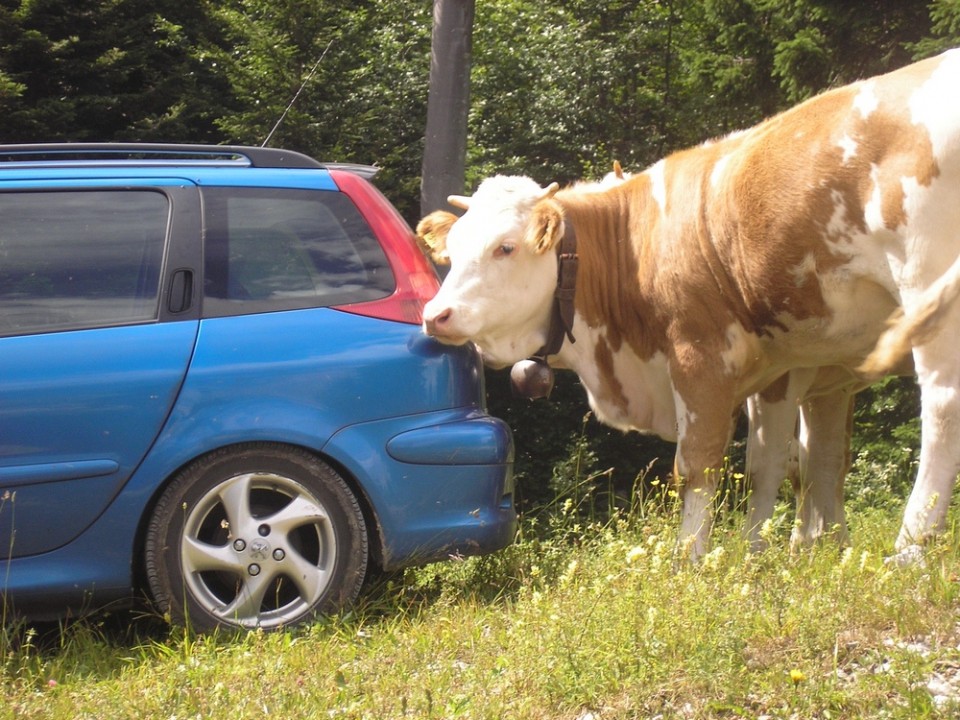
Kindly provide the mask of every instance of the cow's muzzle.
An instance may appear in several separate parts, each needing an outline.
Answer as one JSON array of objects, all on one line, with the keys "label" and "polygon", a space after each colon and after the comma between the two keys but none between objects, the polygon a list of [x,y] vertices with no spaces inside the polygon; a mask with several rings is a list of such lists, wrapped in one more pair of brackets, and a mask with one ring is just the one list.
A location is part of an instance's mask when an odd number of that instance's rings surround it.
[{"label": "cow's muzzle", "polygon": [[423,327],[424,333],[445,344],[456,345],[464,344],[470,339],[456,333],[452,322],[453,312],[452,308],[444,308],[436,312],[431,312],[428,305],[424,312]]}]

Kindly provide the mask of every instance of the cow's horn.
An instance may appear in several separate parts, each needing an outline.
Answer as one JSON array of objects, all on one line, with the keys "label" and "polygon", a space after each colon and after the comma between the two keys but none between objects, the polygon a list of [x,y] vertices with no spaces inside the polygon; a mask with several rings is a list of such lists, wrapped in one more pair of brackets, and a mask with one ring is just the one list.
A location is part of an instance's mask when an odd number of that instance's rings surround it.
[{"label": "cow's horn", "polygon": [[553,182],[545,188],[544,187],[543,193],[538,199],[538,201],[548,199],[552,197],[559,189],[559,185],[557,182]]},{"label": "cow's horn", "polygon": [[455,195],[450,195],[447,199],[448,203],[453,206],[468,211],[470,203],[470,198],[465,196]]}]

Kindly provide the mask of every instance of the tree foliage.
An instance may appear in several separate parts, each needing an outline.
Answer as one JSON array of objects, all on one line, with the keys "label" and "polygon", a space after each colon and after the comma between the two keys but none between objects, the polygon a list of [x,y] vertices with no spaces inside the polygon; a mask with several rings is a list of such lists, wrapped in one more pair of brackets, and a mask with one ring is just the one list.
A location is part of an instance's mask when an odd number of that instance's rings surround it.
[{"label": "tree foliage", "polygon": [[0,132],[3,141],[76,140],[217,140],[213,120],[226,109],[212,99],[226,90],[225,84],[198,60],[197,49],[213,31],[206,2],[183,3],[170,0],[40,0],[13,2],[5,0],[0,8]]},{"label": "tree foliage", "polygon": [[210,60],[219,66],[238,111],[217,118],[217,126],[228,141],[295,149],[323,159],[365,163],[382,167],[378,182],[411,220],[417,213],[429,66],[431,12],[429,2],[395,2],[307,0],[237,0],[220,5],[212,14],[224,27],[228,43],[207,49]]}]

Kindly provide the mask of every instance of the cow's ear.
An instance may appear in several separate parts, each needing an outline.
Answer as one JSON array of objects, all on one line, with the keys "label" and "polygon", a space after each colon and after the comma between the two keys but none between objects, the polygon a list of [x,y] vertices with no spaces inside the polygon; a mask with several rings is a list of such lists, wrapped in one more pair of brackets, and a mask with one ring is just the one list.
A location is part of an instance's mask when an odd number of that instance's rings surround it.
[{"label": "cow's ear", "polygon": [[452,213],[444,211],[435,211],[423,218],[417,225],[416,233],[421,242],[425,245],[432,259],[439,264],[449,264],[450,260],[446,248],[446,239],[451,227],[458,217]]},{"label": "cow's ear", "polygon": [[546,200],[538,203],[534,206],[528,226],[525,241],[536,253],[543,253],[555,247],[562,236],[564,219],[562,207],[557,203],[551,200]]}]

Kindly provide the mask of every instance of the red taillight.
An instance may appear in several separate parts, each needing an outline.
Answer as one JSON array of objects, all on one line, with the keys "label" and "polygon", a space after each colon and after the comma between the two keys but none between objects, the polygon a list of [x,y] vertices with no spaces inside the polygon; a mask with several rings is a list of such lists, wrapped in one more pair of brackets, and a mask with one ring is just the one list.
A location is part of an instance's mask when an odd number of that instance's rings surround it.
[{"label": "red taillight", "polygon": [[396,279],[397,289],[388,297],[373,301],[338,306],[337,309],[357,314],[419,325],[422,321],[423,306],[438,292],[440,283],[435,270],[417,244],[411,229],[390,202],[369,182],[347,171],[330,170],[330,175],[341,191],[349,197],[364,217],[380,242]]}]

